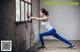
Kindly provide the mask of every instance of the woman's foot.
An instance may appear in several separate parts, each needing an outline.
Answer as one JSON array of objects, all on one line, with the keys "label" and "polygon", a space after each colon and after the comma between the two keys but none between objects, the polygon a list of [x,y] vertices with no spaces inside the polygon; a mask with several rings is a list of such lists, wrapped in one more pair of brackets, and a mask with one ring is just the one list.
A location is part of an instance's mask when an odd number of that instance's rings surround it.
[{"label": "woman's foot", "polygon": [[45,48],[45,46],[41,46],[39,47],[38,48],[38,49]]},{"label": "woman's foot", "polygon": [[70,45],[72,46],[66,47],[69,48],[76,48],[75,45]]}]

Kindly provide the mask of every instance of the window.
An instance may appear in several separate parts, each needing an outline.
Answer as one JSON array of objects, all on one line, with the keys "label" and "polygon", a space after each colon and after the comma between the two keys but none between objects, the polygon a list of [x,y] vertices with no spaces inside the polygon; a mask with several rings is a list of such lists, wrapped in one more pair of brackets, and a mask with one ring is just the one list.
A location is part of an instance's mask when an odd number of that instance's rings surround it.
[{"label": "window", "polygon": [[31,5],[31,0],[16,0],[16,22],[21,22],[28,21],[28,15],[30,15],[30,17],[32,12]]}]

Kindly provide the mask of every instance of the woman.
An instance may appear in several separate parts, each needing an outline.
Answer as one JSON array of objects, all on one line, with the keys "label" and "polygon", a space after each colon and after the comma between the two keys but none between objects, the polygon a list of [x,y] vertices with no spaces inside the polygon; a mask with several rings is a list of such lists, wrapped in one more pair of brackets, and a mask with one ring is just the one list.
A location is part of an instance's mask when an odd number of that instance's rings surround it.
[{"label": "woman", "polygon": [[40,10],[40,17],[42,18],[30,17],[32,20],[37,20],[42,21],[42,25],[46,27],[45,28],[49,31],[41,33],[40,34],[39,36],[42,46],[38,47],[41,48],[45,48],[43,37],[43,36],[47,36],[51,35],[60,40],[69,45],[70,46],[66,48],[75,48],[75,46],[70,42],[62,37],[58,34],[57,34],[55,29],[51,26],[48,20],[48,15],[49,15],[47,11],[43,8]]}]

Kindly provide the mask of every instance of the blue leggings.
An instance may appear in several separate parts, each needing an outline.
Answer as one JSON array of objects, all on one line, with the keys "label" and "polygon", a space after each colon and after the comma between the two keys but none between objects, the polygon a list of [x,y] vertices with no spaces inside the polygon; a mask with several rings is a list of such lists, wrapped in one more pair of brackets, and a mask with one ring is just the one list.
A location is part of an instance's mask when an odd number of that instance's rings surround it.
[{"label": "blue leggings", "polygon": [[39,37],[41,42],[42,46],[44,46],[44,43],[43,36],[50,36],[51,35],[58,39],[71,46],[72,44],[72,43],[62,37],[58,34],[57,34],[55,29],[52,29],[46,32],[40,33]]}]

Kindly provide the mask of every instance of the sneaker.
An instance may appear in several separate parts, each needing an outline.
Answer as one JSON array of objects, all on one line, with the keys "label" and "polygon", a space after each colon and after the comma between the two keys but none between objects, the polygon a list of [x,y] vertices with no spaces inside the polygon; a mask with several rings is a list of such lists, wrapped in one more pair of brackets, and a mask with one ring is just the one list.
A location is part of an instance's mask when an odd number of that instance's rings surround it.
[{"label": "sneaker", "polygon": [[39,47],[38,48],[38,49],[45,48],[45,46],[41,46]]},{"label": "sneaker", "polygon": [[66,47],[69,48],[76,48],[73,44],[73,46]]}]

